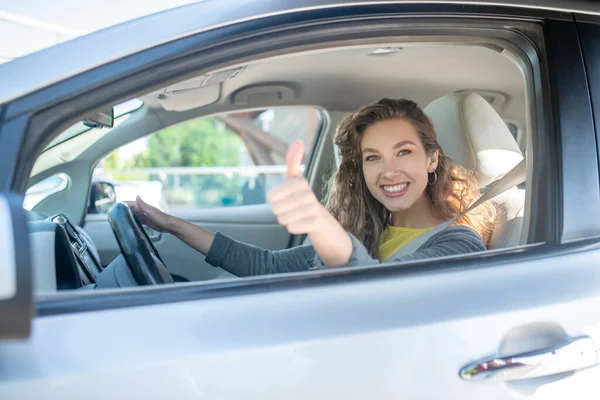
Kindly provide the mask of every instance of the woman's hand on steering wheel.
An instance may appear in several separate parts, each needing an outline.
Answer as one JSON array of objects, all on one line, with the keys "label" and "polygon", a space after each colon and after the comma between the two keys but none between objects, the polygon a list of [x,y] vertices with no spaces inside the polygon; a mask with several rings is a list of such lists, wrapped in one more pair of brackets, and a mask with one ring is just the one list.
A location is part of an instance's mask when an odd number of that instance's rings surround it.
[{"label": "woman's hand on steering wheel", "polygon": [[168,233],[172,224],[172,216],[145,202],[137,195],[136,201],[129,201],[125,202],[139,219],[141,223],[159,232]]}]

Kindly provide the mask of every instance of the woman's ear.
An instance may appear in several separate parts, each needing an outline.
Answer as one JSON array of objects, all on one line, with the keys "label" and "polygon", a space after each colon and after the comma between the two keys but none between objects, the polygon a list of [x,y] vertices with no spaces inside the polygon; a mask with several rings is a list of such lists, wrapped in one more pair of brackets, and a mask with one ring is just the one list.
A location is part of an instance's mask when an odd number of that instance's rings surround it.
[{"label": "woman's ear", "polygon": [[437,169],[438,165],[439,156],[439,152],[436,150],[432,155],[428,157],[428,163],[427,167],[428,173],[432,173]]}]

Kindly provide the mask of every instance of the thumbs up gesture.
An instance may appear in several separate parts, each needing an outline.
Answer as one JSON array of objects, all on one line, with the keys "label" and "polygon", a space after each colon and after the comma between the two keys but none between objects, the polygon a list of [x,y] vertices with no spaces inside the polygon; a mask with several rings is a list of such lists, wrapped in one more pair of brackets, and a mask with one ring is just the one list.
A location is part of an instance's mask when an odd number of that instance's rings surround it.
[{"label": "thumbs up gesture", "polygon": [[279,223],[285,226],[288,231],[293,234],[308,234],[315,249],[324,264],[329,267],[334,267],[346,264],[352,255],[352,242],[350,237],[339,223],[317,199],[307,181],[299,171],[304,153],[304,147],[302,141],[295,141],[289,146],[286,158],[287,170],[284,183],[278,187],[271,190],[268,194],[268,200],[272,203],[273,211]]},{"label": "thumbs up gesture", "polygon": [[289,147],[286,158],[287,170],[284,183],[278,187],[271,190],[267,196],[279,223],[287,228],[288,232],[295,234],[308,234],[316,232],[321,229],[324,215],[331,216],[322,204],[317,199],[307,181],[300,172],[300,168],[304,154],[304,144],[300,141],[295,141]]},{"label": "thumbs up gesture", "polygon": [[304,145],[302,141],[296,140],[289,146],[288,151],[286,155],[286,168],[287,166],[286,177],[288,179],[299,178],[303,177],[300,171],[300,167],[304,156]]}]

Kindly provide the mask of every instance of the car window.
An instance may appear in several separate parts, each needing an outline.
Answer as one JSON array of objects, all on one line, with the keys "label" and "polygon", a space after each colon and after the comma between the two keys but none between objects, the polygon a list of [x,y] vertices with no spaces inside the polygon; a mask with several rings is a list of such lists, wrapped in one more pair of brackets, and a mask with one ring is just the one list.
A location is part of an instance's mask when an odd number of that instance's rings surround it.
[{"label": "car window", "polygon": [[49,196],[64,190],[68,188],[69,182],[69,176],[63,173],[58,173],[46,178],[28,188],[25,194],[24,199],[23,207],[30,211],[38,204]]},{"label": "car window", "polygon": [[138,194],[151,204],[170,211],[261,204],[265,203],[268,190],[281,182],[285,171],[285,153],[289,144],[296,139],[302,139],[306,145],[305,162],[321,123],[321,110],[310,107],[296,108],[264,109],[256,111],[230,113],[215,117],[196,119],[170,127],[119,148],[101,160],[94,172],[94,181],[108,180],[113,183],[118,201],[133,200]]}]

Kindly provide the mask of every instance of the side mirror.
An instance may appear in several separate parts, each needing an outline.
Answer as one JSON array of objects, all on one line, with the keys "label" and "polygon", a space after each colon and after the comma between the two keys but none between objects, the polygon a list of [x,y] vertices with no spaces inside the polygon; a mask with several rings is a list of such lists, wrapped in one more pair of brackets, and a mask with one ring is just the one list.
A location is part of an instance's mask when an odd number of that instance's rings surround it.
[{"label": "side mirror", "polygon": [[92,184],[90,194],[90,199],[88,207],[88,214],[107,214],[110,209],[116,202],[116,192],[113,184],[102,181],[93,181]]},{"label": "side mirror", "polygon": [[100,112],[93,115],[83,120],[82,123],[86,126],[92,128],[98,128],[103,127],[112,128],[114,125],[114,108],[110,108],[110,110]]},{"label": "side mirror", "polygon": [[21,339],[29,337],[33,312],[32,293],[32,268],[30,258],[29,233],[28,233],[26,212],[23,208],[23,198],[14,194],[0,193],[0,339]]}]

